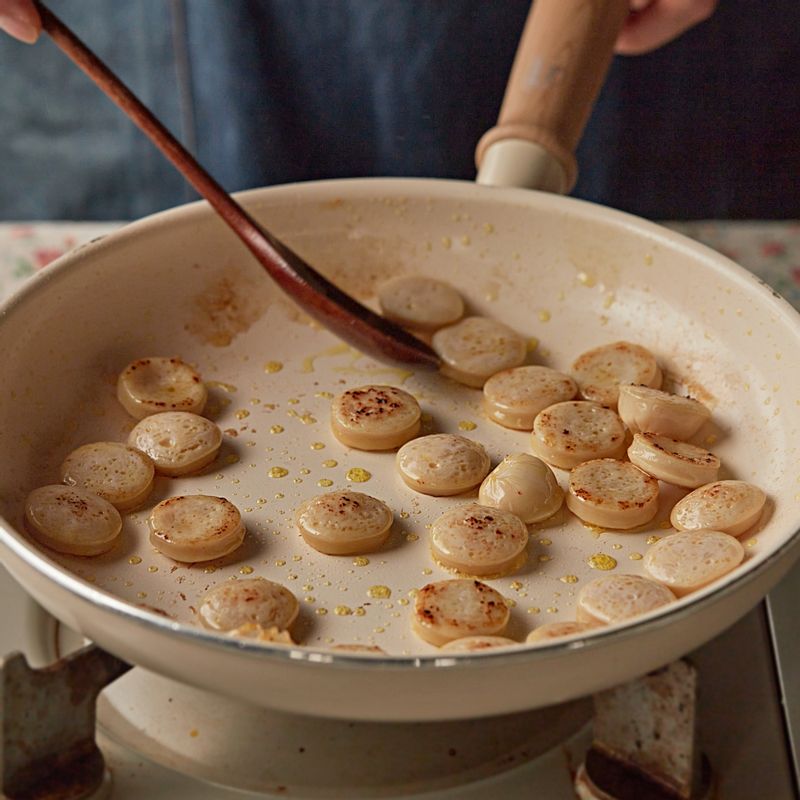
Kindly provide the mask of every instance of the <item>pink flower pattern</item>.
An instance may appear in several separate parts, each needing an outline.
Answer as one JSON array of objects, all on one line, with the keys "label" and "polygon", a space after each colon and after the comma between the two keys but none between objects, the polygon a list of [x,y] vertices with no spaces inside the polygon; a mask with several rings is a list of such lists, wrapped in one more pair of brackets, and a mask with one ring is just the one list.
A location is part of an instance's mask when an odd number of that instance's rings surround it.
[{"label": "pink flower pattern", "polygon": [[[749,222],[729,221],[670,223],[666,225],[719,251],[756,274],[785,296],[792,303],[800,309],[800,220],[775,222]],[[75,246],[108,233],[119,227],[119,223],[106,223],[39,222],[35,223],[0,223],[0,298],[8,296],[26,279]]]},{"label": "pink flower pattern", "polygon": [[64,250],[57,248],[40,248],[33,251],[33,259],[37,268],[43,268],[59,257],[64,254]]}]

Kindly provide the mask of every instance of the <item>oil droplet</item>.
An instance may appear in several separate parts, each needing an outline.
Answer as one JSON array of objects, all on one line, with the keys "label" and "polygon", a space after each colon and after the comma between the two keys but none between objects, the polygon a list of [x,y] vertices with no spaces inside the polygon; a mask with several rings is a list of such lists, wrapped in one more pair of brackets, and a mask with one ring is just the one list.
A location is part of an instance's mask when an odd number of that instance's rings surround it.
[{"label": "oil droplet", "polygon": [[540,613],[541,609],[539,607],[531,606],[526,609],[527,614],[536,614]]},{"label": "oil droplet", "polygon": [[302,468],[298,471],[303,475],[307,475],[311,473],[310,469],[306,468]]},{"label": "oil droplet", "polygon": [[288,474],[288,470],[283,467],[275,466],[270,469],[268,473],[270,478],[280,478],[284,477]]},{"label": "oil droplet", "polygon": [[552,540],[548,538],[541,538],[538,540],[541,545],[545,546],[549,546],[552,544]]},{"label": "oil droplet", "polygon": [[510,588],[514,590],[518,591],[523,588],[523,584],[519,581],[514,581],[510,584]]},{"label": "oil droplet", "polygon": [[652,535],[647,538],[646,543],[646,544],[650,545],[654,544],[659,541],[661,537],[656,535]]},{"label": "oil droplet", "polygon": [[373,632],[379,634],[385,632],[385,628],[383,627],[377,627],[373,629]]},{"label": "oil droplet", "polygon": [[348,353],[352,349],[347,345],[342,343],[338,345],[333,346],[313,355],[311,355],[303,359],[301,372],[306,373],[313,373],[316,359],[325,356],[334,356]]},{"label": "oil droplet", "polygon": [[542,322],[548,322],[551,318],[551,313],[547,310],[540,310],[538,314],[539,320]]},{"label": "oil droplet", "polygon": [[428,576],[426,575],[431,575],[433,570],[430,568],[425,568],[422,570],[422,574]]},{"label": "oil droplet", "polygon": [[334,459],[328,459],[322,462],[322,466],[328,468],[332,468],[338,466],[338,462]]},{"label": "oil droplet", "polygon": [[192,729],[189,733],[190,737],[195,738],[199,736],[199,731],[196,729]]},{"label": "oil droplet", "polygon": [[310,604],[312,604],[316,602],[316,598],[313,596],[309,595],[304,597],[304,601]]},{"label": "oil droplet", "polygon": [[577,278],[578,282],[582,285],[590,288],[596,285],[596,279],[594,276],[582,271],[577,274]]},{"label": "oil droplet", "polygon": [[557,607],[549,607],[546,609],[547,613],[551,613],[551,614],[559,612]]},{"label": "oil droplet", "polygon": [[241,409],[235,412],[235,417],[240,420],[244,419],[250,416],[250,411],[246,409]]},{"label": "oil droplet", "polygon": [[282,559],[280,559],[275,561],[275,565],[279,567],[282,567],[286,565],[286,561]]},{"label": "oil droplet", "polygon": [[509,608],[513,608],[517,606],[517,602],[515,599],[511,598],[504,598],[505,603]]},{"label": "oil droplet", "polygon": [[[404,511],[400,511],[400,516],[402,519],[406,519],[410,516],[409,512],[402,510]],[[798,478],[798,482],[800,482],[800,478]]]},{"label": "oil droplet", "polygon": [[299,417],[299,418],[302,423],[306,425],[314,424],[318,421],[314,416],[309,413],[306,413]]},{"label": "oil droplet", "polygon": [[634,552],[629,555],[629,559],[635,561],[642,560],[643,557],[641,553],[635,552]]},{"label": "oil droplet", "polygon": [[494,232],[495,228],[493,224],[489,223],[485,223],[483,226],[483,230],[486,234],[490,234]]},{"label": "oil droplet", "polygon": [[418,534],[414,533],[408,533],[405,538],[407,542],[414,542],[419,540],[419,538]]},{"label": "oil droplet", "polygon": [[238,455],[232,453],[232,454],[227,455],[225,459],[224,458],[225,463],[230,464],[238,463],[240,459]]},{"label": "oil droplet", "polygon": [[266,503],[267,503],[267,499],[262,497],[263,498],[258,498],[256,502],[258,505],[262,505]]},{"label": "oil droplet", "polygon": [[552,560],[552,556],[545,554],[540,554],[538,557],[538,561],[541,563],[550,562],[548,561]]},{"label": "oil droplet", "polygon": [[382,585],[373,585],[367,591],[369,597],[379,599],[388,599],[391,595],[391,590],[388,586]]},{"label": "oil droplet", "polygon": [[306,584],[302,586],[303,590],[304,591],[309,592],[313,590],[314,586],[311,584]]},{"label": "oil droplet", "polygon": [[665,519],[659,523],[659,528],[666,530],[670,529],[672,527],[670,522],[669,519]]},{"label": "oil droplet", "polygon": [[277,424],[271,426],[269,430],[271,434],[279,434],[283,432],[285,428],[281,425]]},{"label": "oil droplet", "polygon": [[347,480],[360,483],[368,481],[372,477],[370,472],[360,467],[356,467],[349,469],[346,475]]},{"label": "oil droplet", "polygon": [[746,546],[748,547],[752,547],[756,545],[757,544],[757,540],[756,538],[752,538],[746,542]]},{"label": "oil droplet", "polygon": [[465,235],[461,237],[461,243],[465,246],[469,246],[471,243],[471,238],[467,235]]},{"label": "oil droplet", "polygon": [[323,616],[328,614],[328,610],[325,608],[317,608],[315,611],[316,615]]},{"label": "oil droplet", "polygon": [[581,521],[581,525],[588,530],[597,538],[603,533],[605,532],[605,529],[584,521]]},{"label": "oil droplet", "polygon": [[251,566],[249,565],[245,565],[240,568],[239,573],[244,575],[248,575],[253,573],[255,569]]},{"label": "oil droplet", "polygon": [[278,361],[269,361],[264,364],[264,372],[271,374],[277,373],[283,369],[283,364]]},{"label": "oil droplet", "polygon": [[532,353],[536,351],[539,345],[539,339],[535,337],[532,337],[527,340],[526,347],[527,353]]},{"label": "oil droplet", "polygon": [[402,606],[408,606],[410,601],[406,598],[401,598],[398,600],[398,604]]},{"label": "oil droplet", "polygon": [[601,570],[613,570],[617,565],[617,561],[612,557],[603,553],[598,553],[591,556],[587,562],[591,568]]},{"label": "oil droplet", "polygon": [[325,444],[321,442],[313,442],[310,446],[312,450],[320,450],[325,448]]},{"label": "oil droplet", "polygon": [[285,497],[284,493],[280,492],[279,492],[274,495],[275,499],[282,499]]},{"label": "oil droplet", "polygon": [[158,571],[159,570],[158,566],[154,565],[150,565],[147,569],[149,573],[154,573]]},{"label": "oil droplet", "polygon": [[467,420],[461,420],[458,424],[458,428],[463,431],[471,431],[477,429],[477,423]]},{"label": "oil droplet", "polygon": [[213,565],[208,565],[202,569],[205,574],[212,574],[216,571],[217,567]]},{"label": "oil droplet", "polygon": [[299,555],[297,554],[292,556],[292,560],[293,562],[297,562],[302,561],[302,555]]},{"label": "oil droplet", "polygon": [[327,391],[322,391],[315,393],[315,397],[327,399],[333,399],[335,395],[331,392]]},{"label": "oil droplet", "polygon": [[354,615],[359,616],[365,616],[366,614],[366,609],[360,606],[354,610]]},{"label": "oil droplet", "polygon": [[622,545],[618,543],[616,543],[611,545],[612,549],[617,550],[618,550],[622,549]]},{"label": "oil droplet", "polygon": [[334,612],[337,616],[345,616],[352,615],[353,611],[349,606],[343,605],[339,605],[335,607]]},{"label": "oil droplet", "polygon": [[297,398],[288,398],[287,402],[292,405],[297,405],[301,401]]},{"label": "oil droplet", "polygon": [[317,485],[322,488],[328,488],[333,485],[333,480],[326,478],[318,480]]},{"label": "oil droplet", "polygon": [[442,246],[446,249],[450,249],[452,242],[451,238],[447,236],[443,237],[442,236],[441,242]]},{"label": "oil droplet", "polygon": [[132,565],[136,565],[142,562],[142,561],[141,557],[137,556],[132,556],[128,559],[128,563]]},{"label": "oil droplet", "polygon": [[606,309],[610,308],[614,303],[616,298],[614,292],[608,292],[604,297],[603,307]]},{"label": "oil droplet", "polygon": [[578,583],[578,577],[572,574],[568,574],[561,577],[559,581],[570,584]]},{"label": "oil droplet", "polygon": [[370,562],[368,557],[362,556],[358,556],[353,559],[354,566],[361,567],[367,566]]},{"label": "oil droplet", "polygon": [[141,591],[137,593],[137,597],[141,599],[143,599],[147,597],[147,592]]}]

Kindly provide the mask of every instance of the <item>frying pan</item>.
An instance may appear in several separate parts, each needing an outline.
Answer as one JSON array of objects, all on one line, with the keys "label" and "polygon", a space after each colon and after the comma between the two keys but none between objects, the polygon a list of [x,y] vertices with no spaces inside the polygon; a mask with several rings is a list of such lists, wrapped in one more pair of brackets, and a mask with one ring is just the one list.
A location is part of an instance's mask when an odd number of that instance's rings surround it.
[{"label": "frying pan", "polygon": [[[332,717],[394,721],[478,717],[555,704],[623,682],[687,653],[743,616],[786,573],[798,555],[797,519],[800,319],[788,304],[752,275],[720,255],[663,228],[617,211],[548,193],[457,182],[408,179],[368,179],[321,182],[256,190],[238,196],[248,210],[345,290],[374,305],[375,286],[393,274],[418,273],[445,279],[461,289],[472,312],[500,319],[530,338],[530,362],[567,369],[575,355],[597,344],[628,338],[654,351],[671,386],[689,391],[713,408],[714,427],[701,433],[724,462],[724,476],[753,481],[771,498],[763,519],[742,538],[748,555],[743,565],[715,584],[654,613],[581,639],[453,657],[421,642],[408,630],[409,592],[429,581],[451,577],[429,557],[426,525],[461,498],[428,498],[412,493],[395,474],[393,454],[350,451],[335,441],[326,422],[331,395],[349,386],[375,382],[398,384],[417,395],[426,414],[426,431],[459,432],[483,442],[495,462],[509,452],[528,451],[527,434],[499,428],[480,414],[480,393],[433,374],[388,367],[361,356],[304,318],[265,276],[204,203],[159,213],[69,254],[32,280],[0,313],[0,480],[3,518],[0,530],[3,563],[34,598],[61,621],[132,663],[191,684],[267,707]],[[23,500],[32,488],[56,480],[58,464],[73,447],[88,441],[125,439],[132,422],[114,399],[114,376],[132,358],[173,353],[198,366],[211,388],[209,414],[227,433],[219,459],[201,475],[159,481],[147,507],[126,517],[121,545],[103,556],[85,560],[38,549],[20,523]],[[669,508],[682,492],[662,484],[662,507],[650,527],[630,533],[589,530],[565,512],[533,529],[528,561],[516,574],[490,582],[513,603],[510,635],[519,640],[538,623],[573,618],[576,590],[598,574],[586,562],[596,552],[614,557],[617,572],[638,573],[649,538],[664,535]],[[242,510],[249,533],[242,550],[210,565],[178,565],[154,551],[146,539],[147,509],[167,496],[195,492],[226,496]],[[387,501],[397,516],[387,548],[362,559],[324,556],[305,547],[292,525],[292,511],[303,500],[320,492],[319,481],[367,492]],[[291,588],[302,602],[296,646],[264,645],[205,631],[192,622],[199,595],[224,579],[265,576]],[[553,163],[539,142],[527,148],[528,173],[548,174],[562,190],[569,184],[569,147],[560,148]],[[385,657],[330,650],[332,643],[377,643]],[[604,4],[578,3],[593,31]],[[574,42],[551,36],[546,40],[573,59]],[[606,56],[615,31],[606,29]]]}]

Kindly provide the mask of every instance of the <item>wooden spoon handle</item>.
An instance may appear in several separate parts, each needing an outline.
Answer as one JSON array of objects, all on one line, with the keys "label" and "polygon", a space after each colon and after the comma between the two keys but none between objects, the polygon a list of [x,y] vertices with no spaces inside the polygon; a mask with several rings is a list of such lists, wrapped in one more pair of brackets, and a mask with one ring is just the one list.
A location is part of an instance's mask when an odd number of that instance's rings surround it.
[{"label": "wooden spoon handle", "polygon": [[496,143],[509,140],[526,141],[541,147],[555,159],[562,169],[561,192],[568,192],[576,182],[577,170],[574,152],[611,63],[615,40],[629,12],[630,0],[535,0],[521,38],[496,126],[484,134],[477,147],[476,160],[480,167],[488,149]]},{"label": "wooden spoon handle", "polygon": [[379,358],[436,367],[440,361],[433,350],[398,326],[373,312],[342,291],[256,222],[212,177],[106,65],[57,17],[42,2],[36,2],[44,30],[52,39],[141,129],[239,237],[276,282],[308,313],[328,328],[363,351]]}]

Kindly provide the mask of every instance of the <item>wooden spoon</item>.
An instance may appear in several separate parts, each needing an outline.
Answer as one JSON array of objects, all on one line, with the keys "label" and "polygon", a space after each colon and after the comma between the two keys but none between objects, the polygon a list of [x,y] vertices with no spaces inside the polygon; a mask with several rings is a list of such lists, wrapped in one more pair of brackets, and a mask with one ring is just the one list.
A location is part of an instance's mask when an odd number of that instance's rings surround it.
[{"label": "wooden spoon", "polygon": [[36,2],[43,28],[57,45],[134,121],[238,236],[277,283],[304,311],[349,344],[365,353],[384,361],[408,363],[434,368],[439,366],[439,358],[430,347],[395,324],[373,312],[342,291],[315,270],[297,254],[261,226],[216,182],[106,65],[84,45],[76,35],[42,3]]}]

